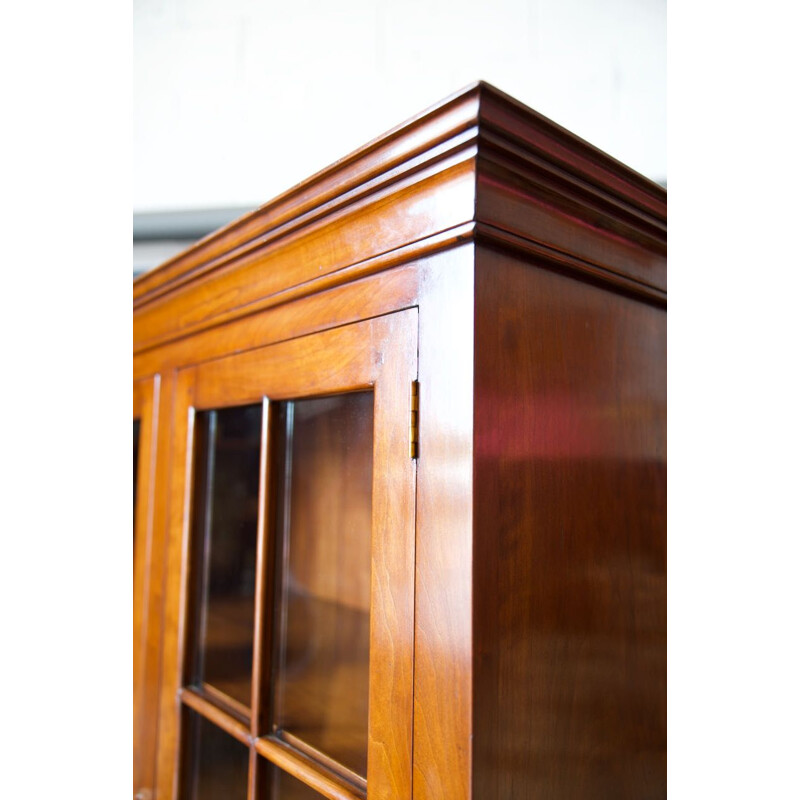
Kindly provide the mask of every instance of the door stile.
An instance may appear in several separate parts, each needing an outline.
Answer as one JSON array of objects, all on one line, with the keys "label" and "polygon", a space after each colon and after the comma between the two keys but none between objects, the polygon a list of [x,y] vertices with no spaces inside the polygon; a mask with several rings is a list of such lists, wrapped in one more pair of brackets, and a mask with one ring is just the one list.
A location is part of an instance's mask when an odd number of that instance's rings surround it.
[{"label": "door stile", "polygon": [[417,376],[418,311],[414,308],[385,317],[389,330],[375,329],[378,335],[385,337],[385,343],[375,347],[384,357],[375,385],[375,396],[370,651],[368,771],[367,783],[370,800],[385,800],[410,795],[412,781],[414,626],[415,530],[416,461],[409,454],[409,421],[411,417],[411,387]]}]

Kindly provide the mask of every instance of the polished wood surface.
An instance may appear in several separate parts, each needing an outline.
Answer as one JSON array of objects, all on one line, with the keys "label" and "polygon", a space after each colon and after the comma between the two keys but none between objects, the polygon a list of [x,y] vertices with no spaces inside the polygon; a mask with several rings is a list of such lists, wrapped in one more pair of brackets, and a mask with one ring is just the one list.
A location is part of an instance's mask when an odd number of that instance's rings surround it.
[{"label": "polished wood surface", "polygon": [[554,125],[512,98],[496,90],[487,90],[480,99],[481,131],[477,169],[476,221],[499,232],[510,232],[557,253],[568,253],[591,269],[599,269],[664,292],[666,288],[666,193],[661,187],[635,173],[558,126]]},{"label": "polished wood surface", "polygon": [[[369,258],[395,249],[407,241],[423,239],[469,220],[474,207],[474,148],[458,156],[453,166],[424,180],[421,187],[410,186],[388,196],[370,197],[364,206],[352,209],[345,228],[338,218],[318,223],[312,223],[291,236],[289,241],[267,246],[237,260],[234,264],[210,272],[202,283],[185,284],[182,313],[176,317],[169,293],[144,304],[138,314],[143,346],[151,346],[172,337],[198,331],[238,314],[252,312],[251,305],[275,295],[281,301],[286,286],[304,286],[304,292],[323,287],[316,282],[342,270],[354,264],[362,264],[364,273],[370,270]],[[366,243],[371,251],[364,252]]]},{"label": "polished wood surface", "polygon": [[320,794],[306,784],[298,780],[284,771],[276,767],[271,765],[271,775],[269,776],[271,797],[275,800],[320,800]]},{"label": "polished wood surface", "polygon": [[[357,788],[344,782],[336,775],[325,770],[301,753],[293,749],[285,743],[268,737],[256,739],[254,745],[255,751],[277,767],[304,783],[329,800],[363,800],[365,794]],[[268,766],[264,763],[265,789],[267,784],[269,772]],[[265,794],[265,798],[273,799]]]},{"label": "polished wood surface", "polygon": [[[275,615],[270,605],[275,589],[275,541],[276,527],[275,500],[278,483],[278,460],[272,457],[273,442],[277,437],[277,422],[274,404],[265,396],[262,401],[262,427],[260,447],[259,475],[258,535],[256,559],[255,612],[253,638],[252,691],[250,707],[250,732],[253,740],[269,728],[271,711],[269,702],[264,699],[270,696],[272,682],[271,665]],[[266,795],[257,777],[261,771],[255,753],[251,748],[250,785],[248,796],[252,798]]]},{"label": "polished wood surface", "polygon": [[[373,450],[371,529],[371,608],[385,608],[365,631],[369,644],[369,676],[370,710],[367,781],[378,787],[374,796],[381,797],[380,786],[411,786],[414,547],[413,508],[415,465],[406,455],[411,383],[416,377],[417,311],[411,310],[208,362],[180,371],[173,423],[176,440],[186,443],[175,449],[173,480],[174,493],[166,607],[164,674],[159,755],[159,784],[176,792],[181,736],[181,696],[215,706],[213,695],[178,691],[189,679],[187,636],[193,563],[191,556],[191,485],[193,432],[202,409],[239,406],[268,396],[272,402],[370,388],[374,393],[374,427],[376,434]],[[350,727],[343,725],[343,739],[330,744],[334,752],[349,752]],[[260,675],[267,675],[269,649],[262,644],[258,649]],[[348,608],[356,598],[358,607],[368,605],[350,589],[340,597]],[[268,731],[251,730],[239,722],[251,742]],[[269,701],[261,680],[259,695],[261,705]],[[348,716],[335,706],[327,711],[345,720]],[[255,720],[266,720],[262,708],[254,708]],[[271,594],[259,589],[255,594],[267,599]],[[235,712],[223,703],[219,713]],[[260,515],[262,521],[273,512],[267,510]],[[324,696],[324,675],[318,684]],[[330,587],[327,580],[315,588]],[[269,529],[262,524],[260,537]],[[350,613],[365,614],[357,607]]]},{"label": "polished wood surface", "polygon": [[379,177],[390,184],[419,168],[420,160],[433,150],[434,157],[439,154],[438,146],[456,139],[475,127],[481,84],[474,84],[386,133],[253,212],[232,223],[164,264],[157,270],[140,277],[134,284],[134,298],[137,302],[181,282],[220,256],[238,252],[241,247],[275,230],[282,230],[285,223],[307,218],[321,209],[327,209],[336,198],[346,199],[363,194],[374,185],[370,182]]},{"label": "polished wood surface", "polygon": [[[135,785],[165,800],[179,795],[187,708],[248,747],[247,800],[290,798],[470,800],[665,796],[665,413],[666,191],[488,84],[478,82],[422,113],[134,282],[134,381],[160,381],[154,421],[154,453],[138,479],[151,485],[145,513],[150,515],[149,556],[137,556],[136,578]],[[232,705],[209,683],[189,689],[192,477],[197,412],[262,402],[251,691],[249,704]],[[308,624],[296,627],[292,647],[299,652],[315,638],[328,667],[310,672],[292,688],[301,719],[312,720],[326,705],[332,729],[350,730],[338,744],[315,747],[297,730],[273,728],[274,651],[281,630],[275,612],[279,427],[282,403],[355,391],[375,392],[370,560],[350,536],[319,539],[320,527],[363,503],[322,454],[307,469],[327,476],[305,493],[295,532],[308,556],[294,565]],[[368,682],[366,781],[323,749],[357,752],[353,708],[331,698],[332,685]],[[419,381],[419,457],[409,458],[410,383]],[[340,630],[322,620],[343,608],[353,617]],[[369,660],[356,658],[368,625]]]},{"label": "polished wood surface", "polygon": [[149,518],[148,486],[155,478],[149,465],[153,432],[158,428],[152,424],[152,414],[154,382],[142,380],[133,382],[133,418],[138,427],[134,465],[133,546],[133,651],[134,655],[133,672],[133,703],[134,725],[133,776],[134,792],[142,783],[141,731],[143,722],[143,682],[145,645],[143,641],[143,624],[148,604],[146,585],[149,581],[149,571],[147,567],[147,542],[152,530]]},{"label": "polished wood surface", "polygon": [[488,800],[512,797],[635,798],[666,797],[666,313],[658,308],[491,251],[479,251],[476,272],[476,311],[474,615],[474,797]]},{"label": "polished wood surface", "polygon": [[170,343],[167,347],[140,350],[134,354],[134,370],[136,374],[146,374],[159,366],[164,370],[176,370],[192,364],[213,360],[239,351],[254,349],[285,340],[375,317],[417,305],[420,280],[419,268],[428,263],[431,258],[425,258],[310,295],[304,295],[289,302],[260,309],[254,314],[232,319],[210,329]]},{"label": "polished wood surface", "polygon": [[419,321],[417,309],[410,309],[388,316],[395,324],[384,340],[383,355],[379,360],[380,379],[375,384],[375,427],[371,559],[371,582],[368,783],[370,800],[385,800],[410,793],[412,782],[412,755],[414,676],[415,526],[414,521],[417,463],[408,457],[408,430],[411,413],[411,384],[418,376],[418,343]]},{"label": "polished wood surface", "polygon": [[191,688],[181,688],[177,694],[178,699],[186,706],[199,714],[223,730],[242,744],[249,745],[252,737],[249,732],[247,724],[237,719],[225,710],[221,709],[201,693]]},{"label": "polished wood surface", "polygon": [[[666,290],[666,191],[490,85],[480,81],[325,170],[134,282],[134,300],[138,326],[135,350],[151,347],[281,302],[360,277],[436,248],[475,237],[475,224],[515,234],[559,253],[570,252],[591,270],[599,269],[662,291]],[[174,298],[180,296],[180,313],[176,314]]]},{"label": "polished wood surface", "polygon": [[162,616],[162,639],[161,686],[158,719],[158,742],[155,787],[158,798],[177,798],[180,775],[178,753],[181,707],[179,694],[186,634],[186,615],[182,600],[188,590],[189,547],[189,511],[187,489],[191,484],[191,466],[194,423],[194,411],[191,405],[194,370],[190,368],[173,374],[174,388],[171,425],[171,480],[163,482],[170,487],[164,524],[165,546],[164,598]]},{"label": "polished wood surface", "polygon": [[417,501],[417,523],[414,766],[413,798],[431,800],[444,797],[460,800],[469,799],[472,756],[472,690],[471,686],[472,626],[471,566],[473,466],[472,431],[474,276],[474,254],[472,246],[441,255],[425,272],[420,303],[419,469]]},{"label": "polished wood surface", "polygon": [[139,424],[136,485],[136,507],[134,511],[134,586],[133,609],[133,711],[134,723],[133,776],[134,792],[149,790],[153,783],[152,765],[154,757],[157,732],[155,708],[158,700],[160,621],[160,593],[156,584],[159,573],[154,556],[158,549],[158,537],[154,530],[155,498],[159,474],[157,467],[159,425],[158,420],[161,384],[160,375],[156,375],[135,381],[133,385],[133,417]]}]

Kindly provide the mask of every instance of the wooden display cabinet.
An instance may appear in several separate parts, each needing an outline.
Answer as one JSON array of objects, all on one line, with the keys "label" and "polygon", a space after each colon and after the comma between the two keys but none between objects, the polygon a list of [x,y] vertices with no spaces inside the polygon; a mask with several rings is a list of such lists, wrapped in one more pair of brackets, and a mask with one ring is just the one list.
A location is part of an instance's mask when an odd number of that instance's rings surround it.
[{"label": "wooden display cabinet", "polygon": [[138,442],[134,551],[134,793],[143,798],[506,800],[513,798],[647,798],[666,795],[666,191],[492,87],[479,82],[423,113],[134,281],[134,435]]}]

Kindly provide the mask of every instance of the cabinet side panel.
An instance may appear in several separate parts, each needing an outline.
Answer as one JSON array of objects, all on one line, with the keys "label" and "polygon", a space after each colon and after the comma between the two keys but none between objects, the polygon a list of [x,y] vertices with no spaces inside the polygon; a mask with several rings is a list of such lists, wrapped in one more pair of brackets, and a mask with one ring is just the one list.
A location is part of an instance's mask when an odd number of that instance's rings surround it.
[{"label": "cabinet side panel", "polygon": [[473,796],[485,800],[517,798],[666,798],[666,314],[665,310],[480,247],[476,262],[474,557],[473,597],[474,697]]}]

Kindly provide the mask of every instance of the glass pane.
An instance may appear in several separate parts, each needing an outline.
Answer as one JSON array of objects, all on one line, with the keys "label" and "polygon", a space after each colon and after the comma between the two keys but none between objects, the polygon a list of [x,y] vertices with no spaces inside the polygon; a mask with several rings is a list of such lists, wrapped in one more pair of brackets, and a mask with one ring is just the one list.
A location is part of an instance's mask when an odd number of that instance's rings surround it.
[{"label": "glass pane", "polygon": [[133,508],[134,530],[135,537],[136,508],[138,477],[139,444],[140,432],[140,421],[134,418],[133,423]]},{"label": "glass pane", "polygon": [[276,648],[273,679],[273,731],[295,746],[307,745],[362,777],[366,777],[367,746],[373,423],[373,394],[368,392],[284,403],[277,413],[283,435],[277,509],[277,549]]},{"label": "glass pane", "polygon": [[187,720],[185,739],[185,776],[187,783],[180,795],[186,800],[219,800],[225,798],[246,800],[249,757],[248,748],[192,710],[185,709]]},{"label": "glass pane", "polygon": [[254,605],[260,449],[262,405],[199,412],[196,421],[196,451],[193,502],[193,546],[196,583],[194,589],[194,654],[190,684],[221,692],[246,707],[250,706],[254,624]]},{"label": "glass pane", "polygon": [[270,791],[268,795],[269,800],[321,800],[322,796],[314,790],[305,784],[274,766],[270,765],[270,777],[269,781]]}]

